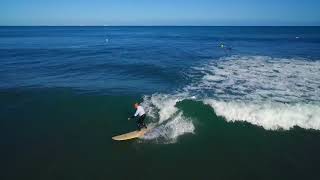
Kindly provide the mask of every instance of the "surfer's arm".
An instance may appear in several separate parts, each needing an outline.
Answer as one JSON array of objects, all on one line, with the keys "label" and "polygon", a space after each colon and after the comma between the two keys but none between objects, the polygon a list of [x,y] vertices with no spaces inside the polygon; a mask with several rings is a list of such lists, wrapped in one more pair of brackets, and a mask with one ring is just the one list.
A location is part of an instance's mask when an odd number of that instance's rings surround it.
[{"label": "surfer's arm", "polygon": [[137,109],[134,115],[128,118],[128,120],[135,118],[139,113],[139,110]]},{"label": "surfer's arm", "polygon": [[139,108],[138,108],[135,113],[132,117],[132,118],[136,117],[139,113]]}]

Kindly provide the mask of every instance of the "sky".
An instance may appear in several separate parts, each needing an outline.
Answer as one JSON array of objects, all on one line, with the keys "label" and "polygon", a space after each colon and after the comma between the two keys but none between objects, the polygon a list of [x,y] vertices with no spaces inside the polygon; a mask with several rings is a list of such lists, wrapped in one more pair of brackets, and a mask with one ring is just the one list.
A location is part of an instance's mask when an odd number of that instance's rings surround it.
[{"label": "sky", "polygon": [[146,25],[189,25],[200,26],[204,25],[215,26],[252,26],[256,25],[261,26],[278,26],[285,25],[294,26],[313,25],[320,26],[320,0],[0,0],[0,25],[67,25]]}]

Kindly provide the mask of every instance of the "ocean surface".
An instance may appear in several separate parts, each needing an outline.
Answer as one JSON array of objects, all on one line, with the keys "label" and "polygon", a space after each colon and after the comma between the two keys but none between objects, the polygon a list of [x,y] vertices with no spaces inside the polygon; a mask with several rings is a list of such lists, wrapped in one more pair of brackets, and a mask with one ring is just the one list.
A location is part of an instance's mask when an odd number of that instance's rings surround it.
[{"label": "ocean surface", "polygon": [[[320,167],[320,27],[107,27],[84,27],[0,27],[0,155],[1,179],[45,180],[56,179],[80,180],[157,179],[191,180],[200,179],[244,179],[248,180],[293,179],[320,179],[319,171]],[[134,113],[133,105],[136,101],[142,103],[147,112],[147,125],[154,128],[142,138],[123,142],[113,141],[110,137],[135,130],[136,126],[135,121],[126,120]]]}]

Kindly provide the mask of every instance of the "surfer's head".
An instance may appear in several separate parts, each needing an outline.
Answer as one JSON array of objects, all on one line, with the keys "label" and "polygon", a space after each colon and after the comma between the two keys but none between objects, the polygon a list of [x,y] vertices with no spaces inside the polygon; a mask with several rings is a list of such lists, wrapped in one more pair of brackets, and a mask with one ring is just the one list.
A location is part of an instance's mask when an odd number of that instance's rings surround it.
[{"label": "surfer's head", "polygon": [[137,103],[135,103],[134,106],[136,108],[138,108],[139,104]]}]

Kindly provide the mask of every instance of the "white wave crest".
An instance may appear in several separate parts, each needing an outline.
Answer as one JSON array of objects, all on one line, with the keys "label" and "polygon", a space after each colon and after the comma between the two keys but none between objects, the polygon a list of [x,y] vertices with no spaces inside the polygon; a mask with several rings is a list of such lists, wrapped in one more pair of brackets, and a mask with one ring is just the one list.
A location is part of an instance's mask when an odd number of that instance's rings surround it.
[{"label": "white wave crest", "polygon": [[266,129],[272,130],[281,129],[288,130],[296,126],[307,129],[320,129],[320,106],[312,104],[293,104],[295,105],[272,102],[259,104],[253,103],[238,102],[234,101],[229,102],[219,101],[207,99],[203,103],[210,105],[218,116],[222,116],[228,121],[234,122],[235,121],[245,121],[255,125],[261,126]]},{"label": "white wave crest", "polygon": [[172,115],[178,111],[178,110],[175,106],[178,101],[179,101],[179,98],[180,97],[167,94],[154,94],[151,96],[145,96],[142,104],[146,106],[148,114],[153,117],[157,117],[156,116],[157,113],[159,117],[159,123],[161,123],[164,121],[169,119]]}]

